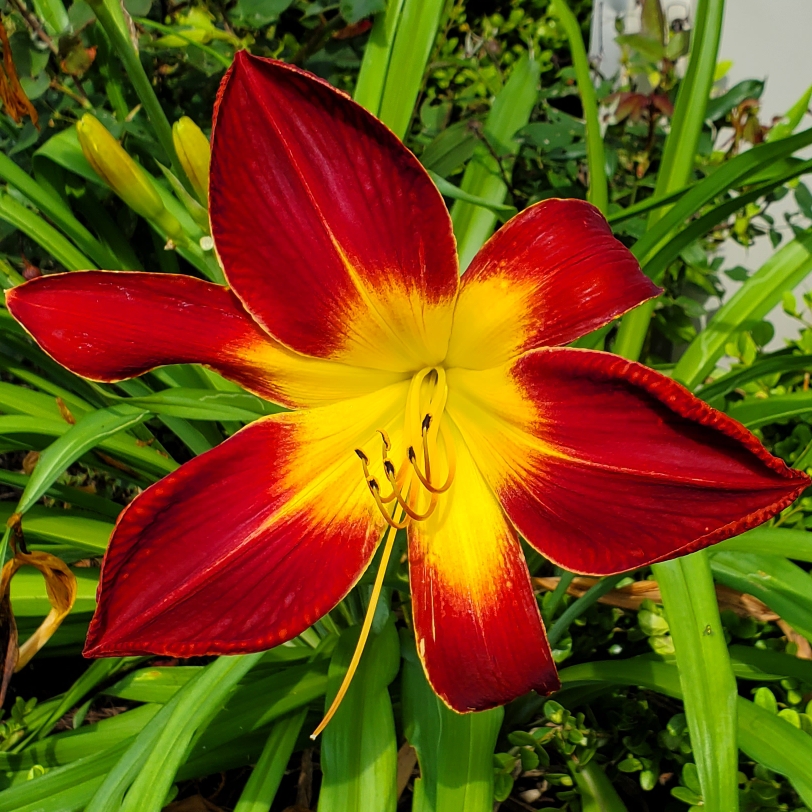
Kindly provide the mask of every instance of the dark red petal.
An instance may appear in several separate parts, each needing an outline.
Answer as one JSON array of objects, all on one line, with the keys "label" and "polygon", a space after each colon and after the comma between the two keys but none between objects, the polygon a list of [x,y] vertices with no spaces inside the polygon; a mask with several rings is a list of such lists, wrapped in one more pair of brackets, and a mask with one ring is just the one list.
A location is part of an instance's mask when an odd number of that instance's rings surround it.
[{"label": "dark red petal", "polygon": [[[567,349],[551,349],[528,352],[507,369],[449,375],[450,390],[461,394],[448,408],[465,436],[478,445],[477,461],[513,523],[531,544],[556,563],[574,572],[600,575],[624,571],[692,552],[761,524],[792,502],[809,485],[809,478],[768,453],[754,436],[733,419],[712,409],[670,379],[639,364],[606,353]],[[487,424],[476,418],[481,397],[476,391],[486,391],[496,410]]]},{"label": "dark red petal", "polygon": [[417,160],[384,125],[344,94],[318,78],[289,65],[239,52],[222,86],[213,137],[210,189],[212,232],[228,281],[255,319],[284,344],[307,355],[389,370],[411,370],[438,363],[445,357],[458,281],[458,265],[449,215],[438,191]]},{"label": "dark red petal", "polygon": [[414,623],[418,652],[434,691],[453,709],[460,712],[488,709],[507,702],[532,689],[548,694],[560,686],[519,542],[458,433],[450,427],[455,436],[458,469],[451,489],[440,501],[438,510],[426,521],[413,523],[409,529],[409,561]]},{"label": "dark red petal", "polygon": [[594,206],[581,200],[551,199],[529,207],[502,227],[483,247],[464,274],[455,316],[447,365],[480,370],[496,366],[529,349],[567,344],[662,292],[641,271],[637,260],[613,235],[603,216]]},{"label": "dark red petal", "polygon": [[354,447],[380,451],[380,440],[371,426],[391,427],[401,423],[406,390],[406,383],[379,393],[319,409],[275,415],[253,423],[216,448],[192,460],[136,498],[119,518],[103,567],[98,609],[90,626],[85,652],[89,657],[153,653],[182,657],[264,650],[294,637],[335,606],[368,565],[385,525],[368,491]]},{"label": "dark red petal", "polygon": [[186,276],[132,272],[89,271],[40,277],[7,292],[8,309],[50,356],[72,371],[91,380],[110,382],[136,376],[161,365],[176,363],[203,363],[261,396],[289,406],[312,405],[364,394],[394,382],[398,376],[299,356],[286,349],[259,328],[228,288]]}]

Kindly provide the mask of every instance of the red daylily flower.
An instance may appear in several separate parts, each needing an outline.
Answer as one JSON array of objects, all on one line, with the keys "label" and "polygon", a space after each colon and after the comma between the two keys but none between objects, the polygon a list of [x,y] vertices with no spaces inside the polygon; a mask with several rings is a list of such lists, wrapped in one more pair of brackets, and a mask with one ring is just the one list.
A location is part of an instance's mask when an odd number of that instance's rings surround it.
[{"label": "red daylily flower", "polygon": [[72,371],[96,381],[117,381],[168,363],[201,362],[265,398],[296,410],[260,419],[143,492],[120,516],[105,559],[97,610],[88,633],[88,656],[154,653],[182,657],[255,651],[277,645],[299,634],[342,599],[367,567],[387,526],[407,524],[413,617],[418,651],[435,692],[457,712],[493,707],[529,690],[552,692],[559,684],[517,534],[555,563],[577,573],[605,576],[698,550],[767,520],[796,498],[810,480],[769,454],[748,431],[657,372],[614,355],[562,347],[659,293],[595,208],[579,200],[549,200],[530,207],[495,233],[461,279],[450,218],[440,195],[414,156],[380,122],[327,83],[289,65],[240,54],[224,79],[215,113],[210,186],[211,229],[230,288],[183,276],[141,273],[77,272],[33,280],[8,293],[9,309],[48,353]]}]

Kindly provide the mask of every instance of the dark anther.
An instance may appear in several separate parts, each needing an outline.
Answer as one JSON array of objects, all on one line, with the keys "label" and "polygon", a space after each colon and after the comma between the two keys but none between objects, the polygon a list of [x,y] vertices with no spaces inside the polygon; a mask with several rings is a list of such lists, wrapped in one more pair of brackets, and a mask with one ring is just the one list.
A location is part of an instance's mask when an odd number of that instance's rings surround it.
[{"label": "dark anther", "polygon": [[411,445],[408,449],[408,457],[411,462],[414,462],[416,458],[416,455],[413,447]]},{"label": "dark anther", "polygon": [[355,452],[360,459],[365,463],[368,463],[369,461],[367,457],[364,452],[360,449],[356,447]]},{"label": "dark anther", "polygon": [[384,468],[388,478],[392,479],[395,475],[395,468],[393,464],[390,460],[384,460]]},{"label": "dark anther", "polygon": [[379,486],[377,482],[374,478],[370,478],[367,483],[370,490],[378,491],[379,490]]},{"label": "dark anther", "polygon": [[428,431],[431,423],[431,419],[432,419],[430,414],[426,414],[422,422],[422,429],[424,432]]}]

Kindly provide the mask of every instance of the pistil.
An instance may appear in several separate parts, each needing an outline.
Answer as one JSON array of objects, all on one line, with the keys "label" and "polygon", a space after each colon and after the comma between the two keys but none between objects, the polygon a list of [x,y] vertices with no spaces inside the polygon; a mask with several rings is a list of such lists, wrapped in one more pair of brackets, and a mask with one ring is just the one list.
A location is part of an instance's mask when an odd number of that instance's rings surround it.
[{"label": "pistil", "polygon": [[397,531],[401,525],[396,517],[399,512],[397,508],[392,515],[388,516],[390,527],[386,540],[382,556],[357,644],[347,671],[337,693],[324,717],[310,738],[315,739],[325,728],[335,714],[348,690],[361,658],[371,627],[382,588],[385,575],[396,537]]},{"label": "pistil", "polygon": [[[377,478],[371,473],[369,457],[361,448],[354,449],[361,462],[365,480],[376,505],[389,527],[382,556],[358,642],[346,674],[339,689],[324,718],[310,738],[316,738],[324,729],[336,712],[347,691],[360,660],[370,630],[397,532],[412,523],[427,520],[437,509],[440,495],[449,490],[453,482],[456,469],[456,458],[453,440],[442,421],[447,395],[446,377],[443,368],[426,368],[413,377],[407,398],[405,414],[404,439],[408,444],[406,457],[398,469],[391,458],[392,443],[386,429],[378,429],[382,443],[382,457],[383,473],[392,490],[384,496]],[[432,480],[432,461],[436,462],[438,453],[437,436],[441,436],[448,469],[443,485],[436,485]],[[423,384],[432,372],[436,377],[426,411],[421,417],[421,399]],[[418,466],[414,440],[419,426],[424,471]],[[428,506],[422,512],[416,508],[422,492],[428,495]],[[410,467],[417,478],[410,478]],[[394,502],[394,511],[390,506]]]}]

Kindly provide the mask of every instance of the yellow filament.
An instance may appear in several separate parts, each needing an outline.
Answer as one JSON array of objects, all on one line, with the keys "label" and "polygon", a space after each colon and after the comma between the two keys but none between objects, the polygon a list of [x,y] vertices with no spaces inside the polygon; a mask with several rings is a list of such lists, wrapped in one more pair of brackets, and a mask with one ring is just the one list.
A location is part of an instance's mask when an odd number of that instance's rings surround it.
[{"label": "yellow filament", "polygon": [[393,494],[397,500],[400,506],[410,519],[417,521],[422,521],[428,518],[435,510],[437,503],[436,495],[432,494],[429,506],[426,512],[422,514],[416,512],[411,507],[404,499],[396,481],[394,476],[387,473],[387,477],[393,488]]},{"label": "yellow filament", "polygon": [[422,442],[425,472],[427,481],[430,481],[431,477],[431,465],[428,441],[428,428],[423,430],[422,435]]},{"label": "yellow filament", "polygon": [[397,511],[391,516],[390,527],[386,540],[381,560],[358,641],[346,674],[336,695],[329,709],[315,731],[311,734],[310,738],[315,740],[332,719],[346,694],[359,663],[369,634],[389,561],[395,541],[398,522],[395,518]]},{"label": "yellow filament", "polygon": [[[389,503],[395,499],[395,494],[393,493],[383,498],[378,490],[377,480],[371,474],[368,467],[368,462],[366,457],[360,449],[356,449],[356,453],[359,457],[361,461],[365,478],[368,486],[373,493],[377,493],[377,496],[381,503]],[[388,519],[388,511],[384,511],[384,517]],[[386,456],[383,461],[386,461]]]},{"label": "yellow filament", "polygon": [[439,487],[432,484],[430,480],[429,454],[425,437],[424,440],[424,455],[426,475],[421,472],[416,459],[413,454],[413,449],[410,449],[411,453],[409,459],[420,482],[431,494],[440,494],[446,492],[450,487],[453,482],[456,471],[456,456],[455,447],[452,439],[448,435],[446,428],[441,425],[440,432],[446,452],[448,468],[448,473],[445,483]]},{"label": "yellow filament", "polygon": [[377,483],[374,479],[368,483],[371,492],[381,513],[388,524],[396,530],[406,528],[411,520],[408,516],[404,521],[400,522],[395,521],[389,514],[384,502],[389,502],[394,497],[394,493],[385,499],[381,498]]}]

